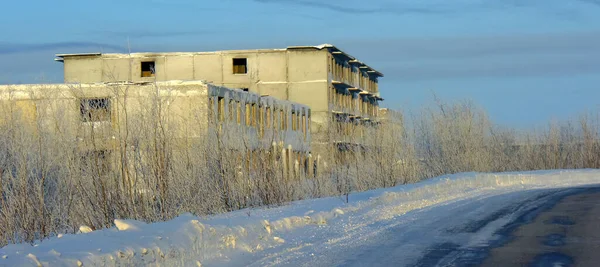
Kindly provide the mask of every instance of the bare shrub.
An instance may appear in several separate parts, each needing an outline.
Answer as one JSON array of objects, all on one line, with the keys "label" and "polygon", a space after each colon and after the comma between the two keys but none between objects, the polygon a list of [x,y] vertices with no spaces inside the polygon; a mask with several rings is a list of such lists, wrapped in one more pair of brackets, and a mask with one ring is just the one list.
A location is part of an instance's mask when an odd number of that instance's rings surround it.
[{"label": "bare shrub", "polygon": [[600,126],[596,116],[588,115],[582,115],[577,121],[552,122],[545,128],[519,132],[513,129],[493,125],[489,118],[483,109],[467,101],[451,103],[446,103],[436,99],[436,104],[432,107],[425,108],[422,112],[413,117],[413,131],[415,142],[415,150],[422,163],[419,176],[423,178],[432,177],[450,173],[467,172],[494,172],[576,168],[598,168],[598,142],[600,138],[598,131]]},{"label": "bare shrub", "polygon": [[[394,186],[444,174],[473,171],[485,172],[566,168],[599,168],[599,123],[597,114],[588,114],[570,122],[550,124],[547,128],[523,133],[493,124],[483,109],[470,102],[447,103],[440,101],[406,121],[401,112],[389,112],[372,121],[342,116],[332,117],[324,136],[313,136],[312,153],[295,151],[285,146],[275,128],[279,124],[275,121],[251,134],[237,126],[233,117],[219,123],[209,122],[200,107],[188,106],[184,117],[176,117],[176,90],[155,86],[141,98],[132,87],[124,84],[107,87],[111,102],[95,99],[76,102],[83,94],[81,87],[73,86],[69,92],[47,88],[25,96],[22,91],[6,91],[0,108],[0,245],[38,240],[60,233],[74,233],[82,224],[97,229],[111,227],[115,218],[130,218],[150,222],[166,220],[187,212],[202,216],[251,207],[278,205],[295,200],[327,196],[342,196],[347,202],[352,192]],[[207,135],[197,136],[197,128],[209,128]],[[109,113],[104,110],[105,105],[116,105]]]}]

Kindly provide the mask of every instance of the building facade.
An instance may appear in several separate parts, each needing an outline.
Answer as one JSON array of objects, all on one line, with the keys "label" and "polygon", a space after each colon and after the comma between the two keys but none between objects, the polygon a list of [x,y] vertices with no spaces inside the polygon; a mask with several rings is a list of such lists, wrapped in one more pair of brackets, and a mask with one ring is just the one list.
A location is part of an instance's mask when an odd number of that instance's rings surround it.
[{"label": "building facade", "polygon": [[[318,163],[311,160],[310,149],[310,123],[311,111],[308,106],[240,90],[227,88],[198,81],[166,81],[149,83],[143,82],[115,82],[101,83],[12,85],[0,86],[0,126],[9,131],[15,127],[24,127],[29,136],[41,135],[50,140],[74,141],[72,148],[84,158],[92,157],[91,162],[105,161],[99,165],[118,165],[124,162],[119,156],[146,158],[140,151],[153,151],[149,144],[159,140],[172,151],[189,149],[190,144],[209,144],[214,152],[228,151],[230,155],[243,155],[246,161],[267,151],[277,153],[281,161],[285,160],[285,172],[293,175],[300,167],[312,172]],[[290,167],[297,166],[296,170]]]},{"label": "building facade", "polygon": [[64,63],[64,75],[66,83],[123,82],[144,82],[178,80],[203,80],[209,83],[230,88],[237,88],[264,96],[295,102],[310,107],[311,113],[313,150],[322,145],[360,143],[364,127],[368,127],[377,122],[379,102],[383,100],[380,95],[378,81],[384,75],[332,45],[319,46],[298,46],[281,49],[242,50],[230,51],[179,53],[147,53],[113,54],[94,53],[86,54],[59,54],[56,60]]}]

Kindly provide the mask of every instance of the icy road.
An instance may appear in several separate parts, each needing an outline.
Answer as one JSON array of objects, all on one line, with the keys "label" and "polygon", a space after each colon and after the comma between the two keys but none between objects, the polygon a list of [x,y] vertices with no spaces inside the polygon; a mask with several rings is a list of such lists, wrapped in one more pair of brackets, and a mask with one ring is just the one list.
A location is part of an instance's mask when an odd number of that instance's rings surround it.
[{"label": "icy road", "polygon": [[372,234],[347,235],[330,246],[326,244],[302,251],[281,253],[258,261],[254,266],[268,265],[273,261],[286,265],[323,266],[598,266],[600,246],[600,187],[582,188],[541,189],[461,200],[411,212],[388,223],[368,225],[365,229],[370,230]]},{"label": "icy road", "polygon": [[509,266],[518,265],[541,266],[593,266],[598,260],[600,224],[597,223],[600,213],[600,170],[580,170],[493,174],[462,174],[440,177],[416,184],[352,194],[349,203],[344,203],[340,197],[301,201],[280,207],[245,210],[204,218],[183,215],[169,222],[149,224],[128,220],[116,220],[114,228],[87,233],[71,234],[45,240],[33,246],[26,244],[10,245],[0,249],[0,266],[129,266],[133,265],[188,266]]}]

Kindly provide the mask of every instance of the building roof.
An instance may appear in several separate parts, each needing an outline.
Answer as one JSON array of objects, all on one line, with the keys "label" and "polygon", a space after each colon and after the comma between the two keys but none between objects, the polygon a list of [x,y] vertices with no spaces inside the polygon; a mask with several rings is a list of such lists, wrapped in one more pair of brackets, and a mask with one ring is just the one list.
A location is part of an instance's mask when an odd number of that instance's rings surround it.
[{"label": "building roof", "polygon": [[98,52],[99,53],[81,53],[63,54],[56,54],[55,57],[56,55],[55,61],[64,62],[64,58],[67,57],[75,57],[80,56],[78,57],[89,56],[100,56],[103,54]]},{"label": "building roof", "polygon": [[356,64],[360,66],[360,68],[366,69],[368,73],[374,74],[376,76],[380,77],[384,77],[384,75],[380,72],[371,67],[352,56],[346,53],[338,48],[334,45],[330,44],[321,44],[323,45],[313,46],[290,46],[286,49],[316,49],[318,50],[327,49],[333,54],[337,54],[347,58],[351,64]]},{"label": "building roof", "polygon": [[[359,68],[364,69],[371,74],[378,77],[383,77],[384,75],[378,71],[339,49],[335,46],[330,44],[321,44],[323,45],[311,46],[290,46],[285,49],[263,49],[241,50],[227,50],[227,52],[240,52],[240,53],[252,51],[261,52],[269,52],[304,49],[314,49],[319,50],[328,49],[333,54],[339,55],[347,58],[351,64],[359,65]],[[64,62],[64,58],[75,57],[105,56],[110,57],[144,57],[162,55],[169,55],[173,56],[182,55],[207,54],[225,52],[223,51],[212,51],[210,52],[155,52],[133,53],[128,54],[122,53],[102,53],[98,52],[94,53],[84,53],[62,54],[56,54],[55,61]]]}]

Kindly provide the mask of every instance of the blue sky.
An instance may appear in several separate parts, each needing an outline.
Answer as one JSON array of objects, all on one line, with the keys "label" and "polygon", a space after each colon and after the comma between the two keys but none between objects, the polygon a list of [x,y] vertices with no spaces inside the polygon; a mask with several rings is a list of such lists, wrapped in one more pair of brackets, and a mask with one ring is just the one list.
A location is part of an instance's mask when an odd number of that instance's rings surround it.
[{"label": "blue sky", "polygon": [[27,1],[5,1],[0,19],[0,83],[62,82],[62,64],[52,61],[55,53],[94,52],[127,52],[128,38],[132,51],[193,51],[279,47],[331,43],[386,74],[380,81],[386,107],[414,110],[432,101],[433,92],[444,99],[470,99],[486,108],[495,122],[518,127],[541,125],[552,119],[566,119],[588,110],[600,110],[600,0],[326,0],[221,0],[217,1],[181,0],[76,1],[72,0],[45,1],[31,0]]}]

